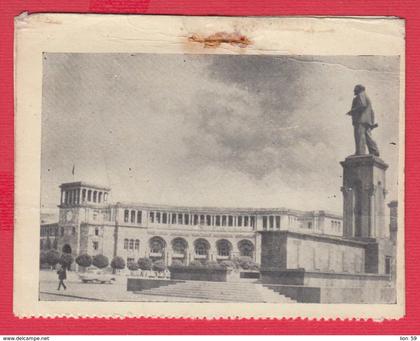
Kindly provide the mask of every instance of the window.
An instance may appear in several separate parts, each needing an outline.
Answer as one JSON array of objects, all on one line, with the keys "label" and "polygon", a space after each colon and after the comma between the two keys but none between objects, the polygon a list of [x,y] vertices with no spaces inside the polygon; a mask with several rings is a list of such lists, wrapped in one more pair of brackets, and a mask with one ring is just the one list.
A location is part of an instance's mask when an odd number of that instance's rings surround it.
[{"label": "window", "polygon": [[251,227],[255,227],[255,217],[253,216],[251,217],[250,218],[250,225]]},{"label": "window", "polygon": [[124,213],[124,222],[128,222],[129,220],[129,210],[125,210]]},{"label": "window", "polygon": [[275,219],[276,229],[280,229],[280,216],[276,216]]},{"label": "window", "polygon": [[187,249],[187,243],[184,239],[180,238],[173,239],[172,246],[174,253],[179,254],[185,254],[185,253]]},{"label": "window", "polygon": [[162,222],[163,224],[167,224],[167,213],[163,213],[162,216]]},{"label": "window", "polygon": [[85,202],[86,200],[86,189],[83,189],[82,192],[82,202]]},{"label": "window", "polygon": [[250,217],[246,216],[244,218],[244,226],[247,227],[249,223],[249,218]]},{"label": "window", "polygon": [[126,249],[127,251],[128,247],[128,243],[129,243],[128,239],[124,239],[124,249]]},{"label": "window", "polygon": [[222,226],[226,226],[226,219],[227,221],[226,216],[223,215],[222,218]]},{"label": "window", "polygon": [[204,215],[200,215],[200,225],[204,225],[205,223],[205,219]]},{"label": "window", "polygon": [[273,229],[274,227],[274,218],[273,216],[269,216],[269,225],[270,229]]},{"label": "window", "polygon": [[97,191],[94,191],[93,194],[93,202],[97,202]]},{"label": "window", "polygon": [[64,228],[65,227],[61,226],[60,231],[61,236],[64,236]]},{"label": "window", "polygon": [[76,229],[74,225],[72,228],[72,235],[75,235],[76,233]]},{"label": "window", "polygon": [[307,227],[309,229],[313,228],[312,227],[312,222],[308,222]]},{"label": "window", "polygon": [[183,224],[183,214],[178,214],[178,224]]},{"label": "window", "polygon": [[201,255],[207,255],[207,250],[205,246],[200,244],[196,246],[196,254]]},{"label": "window", "polygon": [[108,197],[108,193],[106,191],[104,194],[104,202],[106,202]]},{"label": "window", "polygon": [[102,192],[99,192],[98,201],[100,204],[102,200]]},{"label": "window", "polygon": [[129,249],[132,250],[134,249],[134,241],[135,240],[131,239],[129,241]]},{"label": "window", "polygon": [[215,225],[218,226],[220,226],[220,216],[216,216],[216,221]]},{"label": "window", "polygon": [[150,249],[151,253],[159,254],[163,254],[164,249],[165,245],[163,240],[157,237],[155,237],[150,240]]},{"label": "window", "polygon": [[386,256],[385,259],[385,274],[390,274],[391,272],[391,258],[390,256]]},{"label": "window", "polygon": [[99,235],[99,229],[100,228],[96,227],[94,232],[96,237],[97,236]]},{"label": "window", "polygon": [[230,243],[226,240],[221,240],[217,242],[217,245],[218,255],[221,256],[227,257],[230,256],[231,247]]},{"label": "window", "polygon": [[194,225],[198,225],[198,215],[194,215]]},{"label": "window", "polygon": [[238,226],[242,226],[242,216],[238,216],[238,221],[237,219],[238,225]]},{"label": "window", "polygon": [[206,215],[206,225],[211,226],[211,216],[210,215]]},{"label": "window", "polygon": [[158,223],[158,225],[161,221],[160,217],[161,219],[161,214],[162,213],[158,212],[156,214],[156,223]]},{"label": "window", "polygon": [[97,251],[99,247],[99,245],[97,241],[93,241],[93,250]]},{"label": "window", "polygon": [[131,223],[135,223],[136,213],[133,209],[130,213],[130,221]]},{"label": "window", "polygon": [[197,240],[195,244],[195,253],[198,255],[203,256],[207,256],[208,254],[209,245],[208,244],[206,241],[207,240]]},{"label": "window", "polygon": [[135,250],[139,250],[139,241],[137,238],[135,241]]},{"label": "window", "polygon": [[267,216],[263,216],[263,229],[267,229]]},{"label": "window", "polygon": [[133,258],[127,258],[127,265],[130,264],[134,263],[135,261],[135,259]]},{"label": "window", "polygon": [[172,213],[171,215],[172,219],[172,223],[171,221],[172,224],[176,224],[177,220],[176,218],[176,214]]},{"label": "window", "polygon": [[233,226],[233,217],[232,216],[228,216],[228,226]]},{"label": "window", "polygon": [[189,225],[189,215],[188,214],[184,214],[184,221],[185,225]]},{"label": "window", "polygon": [[137,211],[137,222],[139,225],[142,221],[142,211]]},{"label": "window", "polygon": [[253,245],[251,241],[247,240],[242,240],[238,243],[238,247],[240,252],[240,256],[253,257],[254,246]]},{"label": "window", "polygon": [[153,223],[154,223],[154,212],[150,212],[149,217],[150,215],[150,222]]}]

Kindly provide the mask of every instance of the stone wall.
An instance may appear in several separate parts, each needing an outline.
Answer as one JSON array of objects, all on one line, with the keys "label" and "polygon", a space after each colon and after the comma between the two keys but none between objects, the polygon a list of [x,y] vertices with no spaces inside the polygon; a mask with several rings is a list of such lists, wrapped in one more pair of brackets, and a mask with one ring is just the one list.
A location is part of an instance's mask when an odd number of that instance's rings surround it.
[{"label": "stone wall", "polygon": [[387,287],[378,288],[372,287],[353,288],[317,287],[296,286],[288,285],[271,285],[269,284],[264,286],[272,290],[288,297],[300,303],[331,303],[338,304],[342,303],[357,304],[392,304],[396,303],[395,289]]},{"label": "stone wall", "polygon": [[321,292],[320,303],[342,303],[355,304],[359,303],[366,304],[396,304],[396,292],[395,288],[386,287],[378,288],[373,287],[357,288],[336,288],[330,287],[328,288],[321,288]]},{"label": "stone wall", "polygon": [[336,239],[315,239],[306,237],[303,235],[296,235],[287,237],[287,269],[297,269],[302,268],[308,271],[330,271],[339,272],[360,273],[364,271],[364,265],[365,251],[363,246],[351,245]]},{"label": "stone wall", "polygon": [[270,284],[293,285],[313,287],[358,288],[367,287],[371,288],[390,287],[394,286],[390,276],[373,274],[354,274],[342,273],[320,272],[309,272],[302,269],[298,270],[290,270],[280,271],[272,269],[261,269],[261,282],[265,284]]},{"label": "stone wall", "polygon": [[287,234],[284,232],[260,232],[261,240],[261,268],[268,268],[287,269]]},{"label": "stone wall", "polygon": [[288,231],[281,231],[277,232],[261,232],[261,268],[292,269],[303,269],[307,271],[337,272],[350,273],[364,273],[365,249],[367,243],[356,242],[337,237],[320,236],[301,233],[295,233]]}]

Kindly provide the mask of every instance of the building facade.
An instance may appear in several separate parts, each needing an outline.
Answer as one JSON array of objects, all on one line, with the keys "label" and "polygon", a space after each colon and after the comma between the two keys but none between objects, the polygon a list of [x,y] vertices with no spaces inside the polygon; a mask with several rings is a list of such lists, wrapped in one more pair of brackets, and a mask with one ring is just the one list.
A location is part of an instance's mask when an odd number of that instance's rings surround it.
[{"label": "building facade", "polygon": [[[195,260],[220,262],[238,256],[251,257],[256,263],[261,263],[264,253],[261,249],[262,236],[264,232],[275,232],[286,231],[301,236],[314,236],[337,239],[343,235],[342,216],[323,211],[301,211],[282,208],[263,209],[243,208],[187,207],[132,203],[110,202],[110,188],[81,182],[61,184],[61,199],[59,205],[59,223],[41,224],[41,250],[55,248],[62,252],[70,253],[75,257],[80,254],[86,253],[90,255],[102,254],[111,259],[115,256],[123,257],[128,263],[137,261],[140,256],[163,261],[169,266],[175,260],[188,264]],[[295,262],[291,267],[299,266],[299,262]]]}]

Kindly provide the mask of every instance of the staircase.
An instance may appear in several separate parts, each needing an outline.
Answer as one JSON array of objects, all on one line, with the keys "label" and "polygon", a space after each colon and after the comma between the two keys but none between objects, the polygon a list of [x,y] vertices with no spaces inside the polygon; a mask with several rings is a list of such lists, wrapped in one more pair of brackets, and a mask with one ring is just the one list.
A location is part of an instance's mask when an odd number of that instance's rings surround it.
[{"label": "staircase", "polygon": [[186,281],[174,284],[138,291],[143,295],[149,295],[191,298],[215,301],[250,302],[289,303],[297,302],[266,287],[261,284],[247,281],[235,282],[220,282],[198,281]]}]

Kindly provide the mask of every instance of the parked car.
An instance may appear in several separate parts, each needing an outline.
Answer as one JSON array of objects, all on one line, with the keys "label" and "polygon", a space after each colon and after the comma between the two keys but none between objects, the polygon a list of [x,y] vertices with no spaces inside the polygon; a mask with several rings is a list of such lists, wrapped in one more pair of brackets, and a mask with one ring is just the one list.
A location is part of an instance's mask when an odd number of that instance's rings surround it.
[{"label": "parked car", "polygon": [[94,283],[99,283],[103,284],[107,283],[111,284],[112,282],[116,280],[114,275],[106,273],[100,270],[91,270],[84,273],[80,273],[79,276],[83,283],[93,282]]}]

